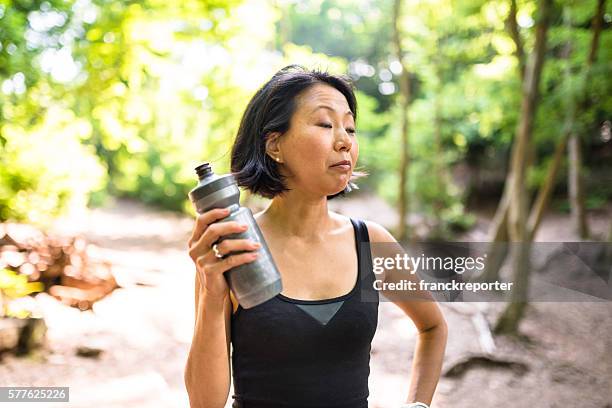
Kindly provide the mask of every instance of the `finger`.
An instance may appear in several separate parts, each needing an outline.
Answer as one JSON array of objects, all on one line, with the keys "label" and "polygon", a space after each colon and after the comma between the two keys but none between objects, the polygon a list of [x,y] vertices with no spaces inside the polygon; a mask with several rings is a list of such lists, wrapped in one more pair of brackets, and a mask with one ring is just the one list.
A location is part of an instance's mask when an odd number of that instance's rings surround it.
[{"label": "finger", "polygon": [[199,215],[196,219],[195,225],[190,238],[188,242],[188,246],[191,247],[192,244],[198,240],[209,225],[216,221],[225,217],[229,214],[229,208],[219,208],[217,209],[211,210]]},{"label": "finger", "polygon": [[261,248],[261,244],[255,241],[248,239],[226,239],[221,242],[217,247],[218,251],[223,255],[233,252],[238,251],[252,251]]},{"label": "finger", "polygon": [[258,252],[248,252],[230,256],[213,264],[209,264],[207,268],[210,274],[216,274],[223,273],[231,269],[243,264],[250,263],[254,261],[258,258]]},{"label": "finger", "polygon": [[208,226],[212,223],[218,220],[223,218],[229,214],[229,208],[219,208],[211,210],[199,215],[196,220],[192,234],[189,241],[189,246],[190,246],[199,239]]},{"label": "finger", "polygon": [[209,226],[194,245],[193,242],[188,253],[193,260],[211,250],[212,244],[216,242],[221,235],[225,235],[233,233],[238,233],[246,231],[247,227],[243,224],[233,221],[229,221],[227,222],[215,223]]},{"label": "finger", "polygon": [[199,240],[197,244],[198,246],[203,245],[204,248],[209,248],[222,236],[233,234],[236,234],[244,232],[248,229],[247,225],[239,222],[233,221],[229,221],[227,222],[223,222],[215,223],[209,226],[204,232]]}]

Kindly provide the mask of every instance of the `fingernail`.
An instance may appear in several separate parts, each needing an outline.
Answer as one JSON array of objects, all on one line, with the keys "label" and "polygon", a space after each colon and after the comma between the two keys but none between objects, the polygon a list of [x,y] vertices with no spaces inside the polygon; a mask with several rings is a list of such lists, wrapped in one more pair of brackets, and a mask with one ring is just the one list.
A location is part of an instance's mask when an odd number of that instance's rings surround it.
[{"label": "fingernail", "polygon": [[244,230],[248,229],[248,226],[244,224],[242,224],[241,227],[242,230]]},{"label": "fingernail", "polygon": [[256,248],[261,248],[261,244],[257,242],[255,242],[254,244],[253,242],[253,247]]}]

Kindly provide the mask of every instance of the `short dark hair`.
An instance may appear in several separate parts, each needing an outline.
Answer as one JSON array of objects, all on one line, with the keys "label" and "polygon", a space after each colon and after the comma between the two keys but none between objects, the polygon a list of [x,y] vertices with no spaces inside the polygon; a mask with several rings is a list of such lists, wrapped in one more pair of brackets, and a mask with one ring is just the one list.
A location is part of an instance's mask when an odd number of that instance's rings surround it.
[{"label": "short dark hair", "polygon": [[[290,65],[281,69],[265,84],[258,90],[249,102],[242,117],[237,135],[231,151],[231,170],[239,186],[247,188],[253,193],[270,199],[289,190],[284,181],[284,177],[280,174],[277,163],[266,154],[266,139],[271,132],[286,133],[290,127],[290,121],[296,109],[296,97],[311,86],[321,83],[331,86],[344,95],[356,121],[357,117],[357,104],[352,82],[348,77],[334,75],[318,70],[309,70],[299,65]],[[329,199],[344,195],[358,187],[351,181],[366,174],[361,172],[354,172],[346,188],[342,191],[327,198]]]}]

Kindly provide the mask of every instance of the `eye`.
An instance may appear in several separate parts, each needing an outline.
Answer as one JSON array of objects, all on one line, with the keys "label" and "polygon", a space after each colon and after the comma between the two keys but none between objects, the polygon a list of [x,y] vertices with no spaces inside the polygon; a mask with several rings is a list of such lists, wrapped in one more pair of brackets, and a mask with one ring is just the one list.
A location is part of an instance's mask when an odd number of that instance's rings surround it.
[{"label": "eye", "polygon": [[[332,128],[332,125],[328,123],[320,123],[316,126],[318,126],[326,128]],[[353,128],[348,128],[346,129],[348,133],[355,134],[356,132],[357,131]]]}]

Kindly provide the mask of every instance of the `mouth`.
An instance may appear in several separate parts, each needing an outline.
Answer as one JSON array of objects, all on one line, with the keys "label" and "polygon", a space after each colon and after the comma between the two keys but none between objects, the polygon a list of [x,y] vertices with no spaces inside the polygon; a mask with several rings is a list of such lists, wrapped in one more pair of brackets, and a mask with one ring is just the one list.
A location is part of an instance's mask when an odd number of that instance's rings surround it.
[{"label": "mouth", "polygon": [[351,162],[347,160],[343,160],[336,163],[329,167],[336,168],[336,167],[340,168],[345,169],[350,169],[351,167]]},{"label": "mouth", "polygon": [[336,163],[331,166],[330,165],[330,169],[343,172],[350,172],[351,168],[351,164],[350,161],[345,160]]}]

